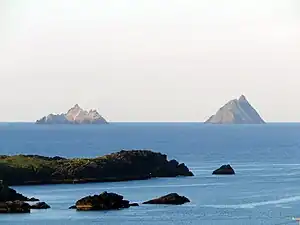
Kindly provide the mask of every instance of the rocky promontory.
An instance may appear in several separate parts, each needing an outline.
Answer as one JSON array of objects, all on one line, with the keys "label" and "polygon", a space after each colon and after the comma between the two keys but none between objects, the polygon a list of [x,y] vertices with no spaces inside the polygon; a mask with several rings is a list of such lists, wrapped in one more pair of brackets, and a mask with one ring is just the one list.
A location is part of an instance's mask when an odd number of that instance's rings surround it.
[{"label": "rocky promontory", "polygon": [[[15,190],[9,187],[5,184],[1,183],[0,186],[0,202],[15,201],[40,201],[37,199],[33,198],[29,198],[19,193]],[[1,174],[1,170],[0,172]]]},{"label": "rocky promontory", "polygon": [[83,109],[77,104],[75,106],[70,109],[69,109],[67,113],[59,114],[50,114],[36,121],[36,124],[107,124],[108,122],[95,110],[93,110],[87,111]]},{"label": "rocky promontory", "polygon": [[264,124],[265,122],[258,113],[252,106],[248,101],[244,95],[242,95],[239,99],[235,99],[230,101],[218,110],[216,114],[210,117],[205,123],[212,124]]},{"label": "rocky promontory", "polygon": [[60,157],[49,157],[33,155],[0,156],[0,180],[4,181],[9,185],[23,185],[46,184],[80,183],[99,182],[105,182],[124,181],[148,179],[158,177],[194,176],[193,174],[185,165],[173,160],[168,161],[167,156],[161,153],[155,152],[148,150],[133,150],[127,151],[123,150],[119,152],[95,158],[78,158],[68,159]]}]

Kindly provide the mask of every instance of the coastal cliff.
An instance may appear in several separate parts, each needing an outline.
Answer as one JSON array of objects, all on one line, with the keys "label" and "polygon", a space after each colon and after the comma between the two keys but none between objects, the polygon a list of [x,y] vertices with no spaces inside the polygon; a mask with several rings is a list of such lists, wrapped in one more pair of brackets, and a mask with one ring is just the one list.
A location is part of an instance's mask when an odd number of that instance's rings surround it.
[{"label": "coastal cliff", "polygon": [[156,177],[166,177],[189,176],[193,176],[193,174],[184,164],[180,164],[175,160],[168,161],[167,156],[163,154],[146,150],[137,150],[123,151],[91,159],[85,159],[81,158],[69,159],[58,157],[53,158],[35,155],[27,155],[5,156],[0,156],[0,180],[4,181],[9,185],[22,185],[45,184],[79,183],[98,182],[104,182],[123,181],[149,179]]}]

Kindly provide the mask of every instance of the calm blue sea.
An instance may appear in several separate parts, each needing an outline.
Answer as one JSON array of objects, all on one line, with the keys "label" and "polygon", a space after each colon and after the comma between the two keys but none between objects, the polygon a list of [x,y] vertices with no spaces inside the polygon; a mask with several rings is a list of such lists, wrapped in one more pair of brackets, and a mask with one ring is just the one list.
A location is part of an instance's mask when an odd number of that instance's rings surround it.
[{"label": "calm blue sea", "polygon": [[[91,157],[98,156],[124,149],[149,149],[165,153],[170,157],[187,164],[196,176],[185,178],[167,178],[142,181],[71,185],[54,185],[13,187],[25,195],[37,197],[51,205],[52,209],[44,211],[35,211],[27,215],[0,215],[0,224],[11,225],[23,224],[30,225],[92,225],[96,224],[115,225],[120,224],[165,225],[169,224],[182,225],[215,225],[261,225],[297,224],[291,218],[300,216],[300,124],[239,125],[235,126],[221,126],[192,123],[116,123],[100,126],[48,126],[29,124],[1,123],[0,128],[0,154],[37,154],[50,156],[81,157]],[[119,211],[101,212],[78,212],[67,209],[78,199],[87,195],[100,193],[104,191],[117,192],[133,202],[140,202],[172,192],[177,192],[190,198],[192,203],[181,206],[143,206]],[[213,170],[225,163],[230,163],[238,173],[234,176],[218,177],[210,175]]]}]

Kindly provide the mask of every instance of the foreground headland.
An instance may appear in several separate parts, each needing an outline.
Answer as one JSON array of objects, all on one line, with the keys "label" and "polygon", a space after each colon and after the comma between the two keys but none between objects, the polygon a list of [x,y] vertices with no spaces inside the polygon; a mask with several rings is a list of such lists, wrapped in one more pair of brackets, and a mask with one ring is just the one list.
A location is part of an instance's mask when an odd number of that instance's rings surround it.
[{"label": "foreground headland", "polygon": [[185,164],[181,164],[175,160],[168,160],[166,155],[148,150],[133,150],[127,151],[123,150],[119,152],[95,158],[80,158],[68,159],[60,157],[48,157],[36,155],[26,155],[4,156],[0,156],[0,179],[9,185],[26,185],[49,184],[87,183],[92,182],[109,182],[120,181],[141,180],[159,177],[193,176],[193,173],[189,170]]}]

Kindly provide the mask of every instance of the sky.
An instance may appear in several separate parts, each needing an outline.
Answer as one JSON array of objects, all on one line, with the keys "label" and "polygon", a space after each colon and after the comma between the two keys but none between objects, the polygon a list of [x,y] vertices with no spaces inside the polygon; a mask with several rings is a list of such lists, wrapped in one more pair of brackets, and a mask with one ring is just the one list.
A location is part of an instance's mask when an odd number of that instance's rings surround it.
[{"label": "sky", "polygon": [[77,103],[84,108],[96,108],[108,121],[137,122],[144,121],[151,122],[176,121],[181,122],[204,121],[217,111],[223,104],[232,99],[244,94],[267,122],[300,122],[300,0],[150,0],[0,0],[0,121],[34,121],[47,114],[64,112]]}]

